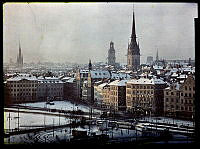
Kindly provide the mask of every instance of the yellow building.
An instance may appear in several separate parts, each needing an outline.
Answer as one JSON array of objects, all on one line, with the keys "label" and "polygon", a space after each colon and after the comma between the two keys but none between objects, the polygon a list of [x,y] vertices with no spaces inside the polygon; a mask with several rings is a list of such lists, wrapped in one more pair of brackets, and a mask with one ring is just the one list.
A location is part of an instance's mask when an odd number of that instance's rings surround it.
[{"label": "yellow building", "polygon": [[191,119],[194,117],[195,111],[194,101],[195,99],[195,80],[194,76],[190,75],[185,80],[183,84],[179,85],[181,87],[178,87],[177,83],[176,85],[172,85],[164,90],[164,103],[165,115],[170,116],[178,117],[183,118],[187,118]]},{"label": "yellow building", "polygon": [[163,104],[163,90],[166,86],[166,83],[163,81],[159,79],[153,79],[142,78],[138,79],[133,79],[127,82],[126,87],[126,106],[128,111],[134,112],[142,114],[150,114],[154,113],[155,114],[162,115],[164,110],[163,109],[164,105]]}]

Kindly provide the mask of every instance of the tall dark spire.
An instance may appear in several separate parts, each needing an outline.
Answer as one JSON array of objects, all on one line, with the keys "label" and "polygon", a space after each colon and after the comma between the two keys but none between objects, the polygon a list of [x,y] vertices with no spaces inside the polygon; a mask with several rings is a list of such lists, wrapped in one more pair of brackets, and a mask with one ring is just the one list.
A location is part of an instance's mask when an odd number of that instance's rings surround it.
[{"label": "tall dark spire", "polygon": [[93,69],[92,68],[91,59],[89,59],[89,66],[88,64],[89,68],[89,71]]},{"label": "tall dark spire", "polygon": [[131,40],[132,42],[136,42],[136,34],[135,27],[135,23],[134,10],[134,4],[133,7],[133,16],[132,29]]},{"label": "tall dark spire", "polygon": [[23,58],[21,50],[20,40],[19,42],[19,52],[17,58],[17,63],[18,67],[21,67],[19,68],[23,67]]},{"label": "tall dark spire", "polygon": [[127,58],[127,64],[128,70],[134,70],[134,71],[138,70],[138,69],[140,65],[140,54],[139,41],[137,44],[136,37],[135,22],[134,5],[133,7],[133,13],[132,28],[131,40],[129,46],[128,45]]},{"label": "tall dark spire", "polygon": [[156,60],[157,62],[159,59],[158,54],[158,50],[157,48]]},{"label": "tall dark spire", "polygon": [[20,40],[19,43],[19,57],[21,57],[21,49]]}]

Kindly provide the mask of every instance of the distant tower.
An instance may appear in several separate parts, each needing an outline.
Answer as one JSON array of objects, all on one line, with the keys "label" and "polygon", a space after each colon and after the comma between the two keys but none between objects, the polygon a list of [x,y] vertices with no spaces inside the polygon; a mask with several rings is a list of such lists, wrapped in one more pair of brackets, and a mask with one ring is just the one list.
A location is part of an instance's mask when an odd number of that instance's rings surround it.
[{"label": "distant tower", "polygon": [[92,67],[91,60],[89,60],[89,70],[88,75],[87,86],[88,84],[87,89],[87,99],[90,104],[93,104],[94,102],[94,87],[91,73]]},{"label": "distant tower", "polygon": [[76,92],[77,100],[80,100],[82,98],[82,94],[81,85],[82,87],[81,81],[81,77],[80,70],[78,67],[76,74]]},{"label": "distant tower", "polygon": [[156,58],[157,63],[159,60],[158,53],[158,49],[157,51]]},{"label": "distant tower", "polygon": [[19,41],[19,53],[17,57],[17,67],[22,68],[23,66],[23,56],[21,52],[21,48],[20,43]]},{"label": "distant tower", "polygon": [[90,72],[92,70],[92,66],[91,61],[89,58],[89,63],[88,68]]},{"label": "distant tower", "polygon": [[139,46],[136,41],[136,36],[135,25],[134,10],[133,13],[133,21],[132,28],[131,41],[129,45],[128,43],[127,59],[127,64],[128,70],[137,71],[140,65],[140,50]]},{"label": "distant tower", "polygon": [[116,61],[115,53],[114,44],[111,40],[110,45],[110,49],[108,51],[108,65],[116,66],[115,65],[115,59]]}]

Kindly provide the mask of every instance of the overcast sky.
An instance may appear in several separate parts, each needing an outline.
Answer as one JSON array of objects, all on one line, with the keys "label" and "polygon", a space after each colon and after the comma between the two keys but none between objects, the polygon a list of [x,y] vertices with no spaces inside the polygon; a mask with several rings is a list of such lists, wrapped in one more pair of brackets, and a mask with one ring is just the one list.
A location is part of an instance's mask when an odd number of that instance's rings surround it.
[{"label": "overcast sky", "polygon": [[[46,3],[6,3],[3,7],[3,61],[8,63],[11,57],[15,63],[18,52],[20,42],[25,63],[50,61],[55,62],[66,62],[87,63],[89,58],[94,62],[102,61],[106,63],[107,54],[110,41],[114,41],[114,46],[116,53],[116,61],[122,63],[126,63],[126,56],[129,38],[131,35],[133,3]],[[193,60],[195,56],[194,23],[194,18],[197,17],[197,4],[193,3],[135,3],[134,7],[136,27],[136,36],[139,41],[141,57],[141,63],[145,63],[147,56],[153,56],[155,60],[157,50],[158,48],[159,56],[166,59],[188,59],[190,56]]]}]

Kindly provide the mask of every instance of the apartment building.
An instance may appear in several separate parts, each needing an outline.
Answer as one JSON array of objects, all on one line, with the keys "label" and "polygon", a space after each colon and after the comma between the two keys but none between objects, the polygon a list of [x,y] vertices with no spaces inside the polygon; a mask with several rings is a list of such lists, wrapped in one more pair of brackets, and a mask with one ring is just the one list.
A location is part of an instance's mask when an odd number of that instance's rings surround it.
[{"label": "apartment building", "polygon": [[37,94],[37,98],[38,100],[42,100],[46,101],[48,96],[51,100],[58,100],[63,99],[63,90],[64,82],[59,79],[60,78],[54,77],[38,77],[38,81]]},{"label": "apartment building", "polygon": [[180,84],[178,83],[174,83],[172,84],[168,87],[164,89],[164,110],[165,116],[173,116],[178,115],[178,114],[180,111]]},{"label": "apartment building", "polygon": [[181,118],[187,118],[191,119],[194,118],[195,112],[194,99],[195,101],[195,79],[193,75],[188,75],[188,76],[182,84],[178,84],[178,83],[172,85],[164,90],[164,111],[166,116],[169,116]]},{"label": "apartment building", "polygon": [[111,108],[112,109],[117,110],[115,111],[122,110],[126,110],[126,84],[127,80],[116,80],[108,84],[110,86],[109,97],[109,101]]},{"label": "apartment building", "polygon": [[38,81],[37,78],[29,74],[19,74],[18,76],[9,78],[6,82],[7,88],[11,98],[12,102],[17,103],[32,101],[36,101],[37,100],[36,95],[38,85]]},{"label": "apartment building", "polygon": [[133,79],[127,82],[126,87],[126,104],[127,110],[133,112],[133,111],[136,112],[136,111],[141,114],[147,114],[152,115],[150,114],[158,115],[162,115],[164,110],[164,97],[163,90],[166,86],[166,84],[163,80],[159,79],[154,79],[156,78],[150,79],[145,78],[141,78],[139,79]]}]

